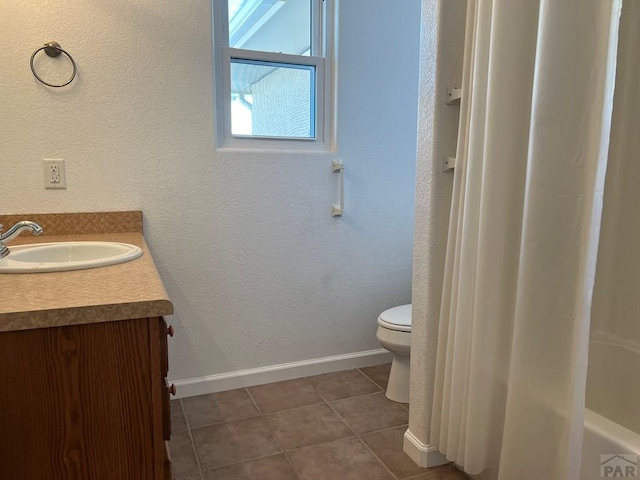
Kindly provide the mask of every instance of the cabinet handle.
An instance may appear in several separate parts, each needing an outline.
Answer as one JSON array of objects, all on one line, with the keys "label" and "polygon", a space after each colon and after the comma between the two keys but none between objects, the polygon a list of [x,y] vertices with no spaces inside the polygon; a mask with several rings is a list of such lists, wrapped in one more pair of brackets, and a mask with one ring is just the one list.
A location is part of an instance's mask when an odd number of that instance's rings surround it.
[{"label": "cabinet handle", "polygon": [[170,388],[169,386],[169,391],[172,396],[175,396],[177,391],[175,384],[171,384]]},{"label": "cabinet handle", "polygon": [[173,337],[175,332],[174,329],[175,328],[171,325],[169,325],[167,329],[167,335],[171,337]]}]

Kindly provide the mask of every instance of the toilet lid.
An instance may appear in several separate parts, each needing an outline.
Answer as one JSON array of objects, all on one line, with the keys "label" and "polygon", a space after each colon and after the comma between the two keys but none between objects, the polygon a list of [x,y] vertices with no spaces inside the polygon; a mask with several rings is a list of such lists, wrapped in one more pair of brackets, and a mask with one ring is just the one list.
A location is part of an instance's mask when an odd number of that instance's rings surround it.
[{"label": "toilet lid", "polygon": [[408,304],[386,310],[381,313],[378,319],[378,324],[383,327],[393,330],[405,332],[411,332],[411,327],[412,305]]}]

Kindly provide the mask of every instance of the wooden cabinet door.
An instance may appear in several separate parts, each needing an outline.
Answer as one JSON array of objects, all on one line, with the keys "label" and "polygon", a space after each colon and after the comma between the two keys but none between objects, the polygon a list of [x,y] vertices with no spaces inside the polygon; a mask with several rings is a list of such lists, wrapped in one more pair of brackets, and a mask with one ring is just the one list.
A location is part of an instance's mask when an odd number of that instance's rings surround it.
[{"label": "wooden cabinet door", "polygon": [[11,480],[156,480],[164,476],[164,467],[161,474],[155,471],[157,465],[156,438],[162,430],[154,420],[153,398],[158,398],[157,387],[154,383],[152,363],[159,372],[158,357],[152,359],[152,329],[157,346],[158,319],[140,319],[0,333],[0,378],[3,391],[0,400],[0,478]]},{"label": "wooden cabinet door", "polygon": [[167,480],[171,479],[171,465],[167,453],[165,442],[170,439],[171,429],[170,393],[166,378],[168,371],[168,344],[167,337],[169,332],[166,322],[162,317],[149,319],[150,331],[149,337],[151,362],[151,373],[153,389],[153,395],[152,399],[154,424],[155,426],[153,439],[155,456],[155,465],[158,479]]}]

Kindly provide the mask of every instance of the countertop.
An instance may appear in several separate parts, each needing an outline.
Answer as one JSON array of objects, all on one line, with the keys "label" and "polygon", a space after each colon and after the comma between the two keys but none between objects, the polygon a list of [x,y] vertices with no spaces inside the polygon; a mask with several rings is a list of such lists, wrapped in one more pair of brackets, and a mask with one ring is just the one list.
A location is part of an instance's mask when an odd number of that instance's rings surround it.
[{"label": "countertop", "polygon": [[140,258],[121,264],[90,269],[62,272],[19,274],[0,274],[0,332],[5,331],[32,329],[161,316],[173,313],[173,308],[142,233],[114,233],[62,235],[35,237],[26,232],[7,245],[13,245],[68,241],[110,241],[134,244],[142,248],[143,254]]}]

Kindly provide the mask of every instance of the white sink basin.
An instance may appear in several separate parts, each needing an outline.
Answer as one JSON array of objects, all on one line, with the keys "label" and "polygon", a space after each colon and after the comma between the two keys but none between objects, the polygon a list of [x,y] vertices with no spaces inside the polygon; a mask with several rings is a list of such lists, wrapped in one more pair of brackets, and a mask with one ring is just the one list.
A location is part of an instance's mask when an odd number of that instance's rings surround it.
[{"label": "white sink basin", "polygon": [[13,246],[9,247],[11,252],[8,256],[0,260],[0,273],[31,273],[64,271],[86,269],[117,264],[127,262],[142,256],[142,250],[137,246],[125,243],[109,242],[58,242]]}]

